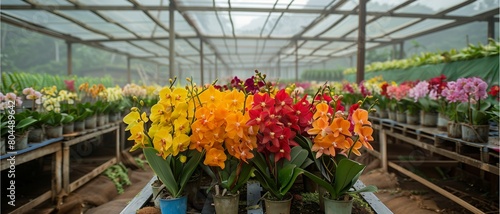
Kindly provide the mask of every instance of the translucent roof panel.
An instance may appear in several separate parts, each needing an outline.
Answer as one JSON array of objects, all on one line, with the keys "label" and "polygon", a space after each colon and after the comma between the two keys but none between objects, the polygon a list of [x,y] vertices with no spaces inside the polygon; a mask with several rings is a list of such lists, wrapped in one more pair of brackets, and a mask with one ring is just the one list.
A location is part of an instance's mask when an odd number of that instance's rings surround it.
[{"label": "translucent roof panel", "polygon": [[380,12],[386,12],[407,1],[408,0],[393,0],[389,1],[385,0],[372,0],[368,2],[366,6],[367,11]]},{"label": "translucent roof panel", "polygon": [[[410,18],[388,17],[383,17],[371,23],[366,26],[366,39],[381,37],[390,32],[408,25],[417,21],[421,19],[414,18]],[[358,30],[357,30],[346,36],[352,38],[357,37],[358,33]]]},{"label": "translucent roof panel", "polygon": [[435,14],[466,1],[467,0],[448,0],[444,1],[428,0],[418,0],[402,8],[395,11],[397,13],[405,13],[426,14]]},{"label": "translucent roof panel", "polygon": [[156,24],[149,19],[149,17],[141,11],[99,11],[99,13],[105,16],[113,21],[120,23],[122,25],[127,29],[142,37],[151,37],[154,28]]},{"label": "translucent roof panel", "polygon": [[447,15],[462,16],[472,16],[480,14],[484,12],[489,11],[494,9],[498,11],[500,5],[498,0],[484,0],[482,1],[477,1],[470,4],[464,7],[462,7],[458,9],[447,14]]},{"label": "translucent roof panel", "polygon": [[344,16],[340,15],[337,15],[333,14],[335,15],[330,15],[317,24],[312,28],[306,32],[305,32],[304,36],[310,37],[315,36],[325,30],[342,17]]},{"label": "translucent roof panel", "polygon": [[42,5],[59,6],[69,6],[74,5],[69,2],[65,0],[53,0],[49,1],[39,0],[35,0],[37,1],[33,1],[36,2],[38,4]]},{"label": "translucent roof panel", "polygon": [[[358,0],[175,0],[174,29],[170,29],[170,1],[166,0],[8,0],[0,0],[2,21],[20,27],[24,26],[61,39],[72,41],[80,39],[84,43],[98,48],[103,46],[108,50],[115,50],[133,57],[165,63],[169,54],[169,35],[175,34],[175,49],[176,63],[199,68],[200,42],[203,42],[204,62],[207,67],[213,66],[217,55],[222,67],[229,66],[228,70],[242,71],[254,67],[273,67],[279,57],[284,59],[282,66],[294,67],[295,54],[298,52],[300,59],[299,63],[306,66],[325,61],[328,57],[340,57],[357,53],[358,27]],[[499,12],[499,0],[492,0],[368,0],[367,2],[366,49],[375,48],[399,43],[430,33],[473,22],[485,23],[493,15],[497,21]],[[496,32],[499,27],[495,24]]]},{"label": "translucent roof panel", "polygon": [[166,49],[153,42],[147,41],[132,41],[130,42],[136,45],[142,47],[147,50],[155,53],[161,56],[168,56],[169,54],[169,50]]},{"label": "translucent roof panel", "polygon": [[34,24],[46,26],[48,28],[62,33],[67,34],[83,39],[106,39],[107,37],[92,32],[74,23],[51,13],[44,11],[38,11],[35,13],[31,10],[14,10],[10,11],[1,11],[4,13],[28,22],[33,22]]},{"label": "translucent roof panel", "polygon": [[318,16],[315,14],[295,14],[285,13],[281,18],[277,24],[276,23],[273,31],[272,31],[270,35],[272,36],[281,37],[290,37],[298,33],[304,29],[306,27],[311,24],[311,22]]},{"label": "translucent roof panel", "polygon": [[86,5],[90,5],[107,6],[133,6],[131,5],[133,4],[126,0],[114,0],[110,1],[94,0],[80,0],[76,1],[79,4]]},{"label": "translucent roof panel", "polygon": [[3,5],[29,5],[29,4],[20,0],[2,0],[1,3]]},{"label": "translucent roof panel", "polygon": [[[180,35],[183,36],[194,36],[197,34],[196,33],[193,29],[180,13],[177,11],[175,11],[174,16],[174,22],[175,32]],[[162,24],[163,22],[166,27],[169,27],[169,12],[167,11],[148,11],[154,16],[158,18]]]},{"label": "translucent roof panel", "polygon": [[107,47],[118,50],[119,51],[131,54],[132,55],[141,57],[154,56],[153,54],[145,51],[127,42],[102,42],[101,44]]},{"label": "translucent roof panel", "polygon": [[431,19],[427,19],[424,21],[420,22],[416,24],[403,29],[403,30],[398,31],[393,34],[391,34],[391,37],[396,38],[400,38],[404,37],[427,30],[434,28],[436,28],[449,23],[453,22],[453,20],[447,20]]},{"label": "translucent roof panel", "polygon": [[291,6],[290,8],[296,9],[300,9],[304,8],[309,9],[322,9],[330,5],[335,2],[337,1],[333,0],[295,0]]},{"label": "translucent roof panel", "polygon": [[228,15],[219,15],[220,25],[215,11],[192,11],[187,13],[198,25],[200,32],[206,35],[211,36],[215,36],[230,35],[232,30],[228,17]]}]

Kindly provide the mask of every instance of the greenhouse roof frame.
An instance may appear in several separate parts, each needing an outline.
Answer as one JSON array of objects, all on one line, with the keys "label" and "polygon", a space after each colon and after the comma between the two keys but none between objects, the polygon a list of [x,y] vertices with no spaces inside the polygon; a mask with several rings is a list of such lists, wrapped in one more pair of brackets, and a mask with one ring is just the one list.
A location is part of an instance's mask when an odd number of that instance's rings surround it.
[{"label": "greenhouse roof frame", "polygon": [[358,52],[360,42],[366,46],[366,50],[391,45],[398,45],[405,41],[424,35],[476,21],[488,21],[488,36],[493,37],[494,23],[499,21],[499,2],[492,0],[452,0],[440,2],[425,0],[395,0],[391,1],[365,0],[366,27],[365,40],[360,41],[358,21],[361,8],[357,0],[256,0],[254,4],[244,0],[116,0],[110,1],[88,0],[54,0],[50,1],[30,0],[3,0],[0,4],[1,9],[0,14],[1,21],[63,39],[70,43],[79,43],[126,55],[130,58],[134,58],[170,66],[170,77],[175,75],[174,61],[181,67],[200,67],[203,73],[203,65],[216,66],[220,62],[226,70],[240,69],[249,70],[264,67],[271,67],[277,62],[278,71],[283,62],[292,67],[294,62],[297,71],[297,59],[303,65],[321,63],[332,58],[353,55]]}]

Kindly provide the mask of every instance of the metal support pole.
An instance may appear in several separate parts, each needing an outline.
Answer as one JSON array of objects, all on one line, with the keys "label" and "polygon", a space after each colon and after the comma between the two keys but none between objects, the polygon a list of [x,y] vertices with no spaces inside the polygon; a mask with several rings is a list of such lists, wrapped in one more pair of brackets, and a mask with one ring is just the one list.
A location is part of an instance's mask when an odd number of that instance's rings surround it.
[{"label": "metal support pole", "polygon": [[178,81],[182,81],[183,76],[181,75],[183,74],[181,65],[180,64],[176,64],[178,65],[178,70],[179,74],[178,77]]},{"label": "metal support pole", "polygon": [[159,78],[160,74],[159,76],[160,70],[160,65],[158,64],[156,64],[156,76],[155,77],[156,81],[154,81],[158,84],[160,84]]},{"label": "metal support pole", "polygon": [[215,72],[215,78],[217,79],[219,76],[218,67],[217,60],[218,62],[217,57],[216,55],[215,57],[215,68],[214,66]]},{"label": "metal support pole", "polygon": [[129,56],[128,58],[127,56],[127,83],[131,83],[131,74],[130,63],[131,65],[130,61],[131,61]]},{"label": "metal support pole", "polygon": [[[494,16],[492,16],[488,18],[488,31],[487,33],[488,41],[491,37],[493,40],[494,36],[494,25],[495,21],[494,20]],[[489,43],[489,41],[486,42]]]},{"label": "metal support pole", "polygon": [[280,79],[281,77],[281,61],[280,52],[278,55],[278,59],[277,64],[278,74],[277,74]]},{"label": "metal support pole", "polygon": [[65,43],[67,44],[67,72],[68,76],[72,75],[72,44],[69,42]]},{"label": "metal support pole", "polygon": [[296,40],[295,43],[295,82],[298,82],[298,40]]},{"label": "metal support pole", "polygon": [[404,41],[401,41],[400,44],[400,46],[399,59],[403,59],[404,57]]},{"label": "metal support pole", "polygon": [[169,11],[169,78],[174,78],[175,74],[174,70],[175,68],[175,32],[174,17],[175,7],[174,0],[170,0]]},{"label": "metal support pole", "polygon": [[359,83],[364,80],[365,54],[365,39],[366,33],[365,35],[366,21],[366,4],[367,0],[359,0],[359,5],[358,36],[357,65],[356,82]]},{"label": "metal support pole", "polygon": [[392,51],[392,57],[391,55],[392,60],[396,59],[397,46],[398,45],[394,44],[392,46],[393,50]]},{"label": "metal support pole", "polygon": [[203,49],[203,42],[200,38],[200,72],[201,84],[204,85],[204,59],[203,54],[204,56]]}]

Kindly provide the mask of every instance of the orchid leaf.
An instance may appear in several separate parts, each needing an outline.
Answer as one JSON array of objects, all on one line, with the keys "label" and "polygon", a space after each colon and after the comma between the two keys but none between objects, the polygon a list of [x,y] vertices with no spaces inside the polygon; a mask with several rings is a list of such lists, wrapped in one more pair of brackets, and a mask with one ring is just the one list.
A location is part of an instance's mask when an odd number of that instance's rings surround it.
[{"label": "orchid leaf", "polygon": [[148,162],[151,167],[160,180],[165,186],[168,191],[172,196],[173,197],[178,197],[177,193],[179,192],[179,189],[177,185],[178,184],[174,177],[174,176],[170,168],[169,161],[168,161],[157,155],[158,152],[153,148],[144,148],[143,151]]},{"label": "orchid leaf", "polygon": [[354,184],[358,179],[363,170],[364,170],[365,166],[352,160],[348,159],[342,159],[338,164],[335,174],[335,180],[334,184],[335,194],[331,197],[335,198],[339,197],[348,191]]}]

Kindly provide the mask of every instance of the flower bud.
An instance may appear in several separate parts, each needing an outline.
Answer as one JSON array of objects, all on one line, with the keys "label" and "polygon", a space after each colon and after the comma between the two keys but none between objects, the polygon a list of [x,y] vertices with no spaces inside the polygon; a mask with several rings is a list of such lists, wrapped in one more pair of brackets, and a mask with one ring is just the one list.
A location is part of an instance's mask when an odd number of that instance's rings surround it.
[{"label": "flower bud", "polygon": [[186,80],[186,81],[191,82],[191,78],[187,77]]},{"label": "flower bud", "polygon": [[141,107],[142,106],[144,106],[144,101],[142,99],[140,102]]}]

